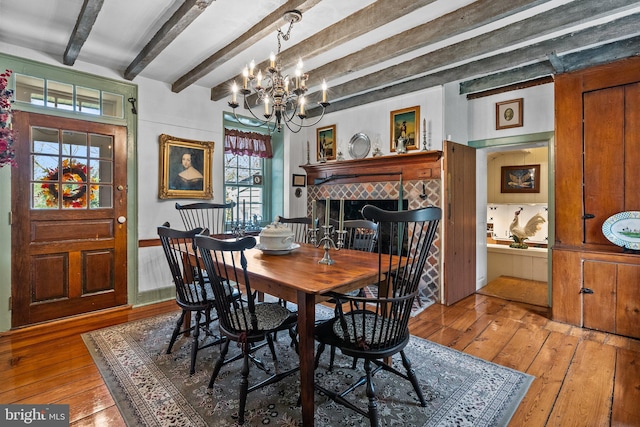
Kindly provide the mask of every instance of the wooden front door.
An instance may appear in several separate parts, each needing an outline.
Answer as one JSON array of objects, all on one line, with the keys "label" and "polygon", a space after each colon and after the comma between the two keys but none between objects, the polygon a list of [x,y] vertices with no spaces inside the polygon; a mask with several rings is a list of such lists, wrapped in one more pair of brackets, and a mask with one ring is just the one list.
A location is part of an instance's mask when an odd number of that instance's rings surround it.
[{"label": "wooden front door", "polygon": [[16,157],[19,166],[12,170],[12,328],[121,305],[127,303],[126,156],[126,131],[124,127],[22,112],[14,114],[18,136]]},{"label": "wooden front door", "polygon": [[444,191],[443,196],[444,252],[444,304],[450,305],[476,292],[476,157],[475,148],[449,141],[444,141],[444,152],[443,183]]}]

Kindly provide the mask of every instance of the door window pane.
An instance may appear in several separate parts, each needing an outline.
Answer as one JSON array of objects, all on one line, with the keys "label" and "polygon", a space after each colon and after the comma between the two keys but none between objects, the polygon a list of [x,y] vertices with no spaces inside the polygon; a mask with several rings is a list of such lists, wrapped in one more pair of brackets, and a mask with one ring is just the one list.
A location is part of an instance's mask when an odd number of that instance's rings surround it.
[{"label": "door window pane", "polygon": [[124,117],[124,111],[123,107],[124,103],[124,96],[116,94],[107,92],[102,92],[102,115],[105,116],[120,118]]},{"label": "door window pane", "polygon": [[16,82],[16,86],[15,97],[16,101],[24,102],[42,106],[44,105],[44,94],[45,80],[43,79],[19,74],[15,74]]}]

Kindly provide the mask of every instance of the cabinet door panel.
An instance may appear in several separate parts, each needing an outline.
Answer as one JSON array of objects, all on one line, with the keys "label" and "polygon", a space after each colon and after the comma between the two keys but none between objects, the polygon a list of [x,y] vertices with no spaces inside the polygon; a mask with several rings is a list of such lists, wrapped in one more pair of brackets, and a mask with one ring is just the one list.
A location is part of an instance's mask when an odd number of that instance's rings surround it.
[{"label": "cabinet door panel", "polygon": [[[616,277],[617,265],[614,263],[591,261],[584,261],[583,266],[583,327],[610,332],[615,332],[615,322],[616,318],[614,309],[616,302]],[[588,289],[592,290],[594,293],[584,293]]]},{"label": "cabinet door panel", "polygon": [[640,265],[620,264],[618,267],[617,290],[616,323],[616,333],[622,335],[640,338]]},{"label": "cabinet door panel", "polygon": [[624,141],[624,87],[614,87],[584,94],[584,214],[594,214],[594,218],[584,220],[584,243],[605,244],[610,244],[602,233],[602,224],[609,216],[624,210],[625,176]]},{"label": "cabinet door panel", "polygon": [[625,210],[640,210],[640,173],[637,166],[640,165],[640,82],[625,86],[625,193]]}]

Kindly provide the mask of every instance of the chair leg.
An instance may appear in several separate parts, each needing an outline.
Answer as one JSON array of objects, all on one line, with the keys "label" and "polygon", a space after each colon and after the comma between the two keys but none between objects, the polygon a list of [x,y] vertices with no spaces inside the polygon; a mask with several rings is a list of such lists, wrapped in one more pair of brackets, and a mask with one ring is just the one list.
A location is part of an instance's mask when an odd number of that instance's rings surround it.
[{"label": "chair leg", "polygon": [[201,316],[203,314],[198,310],[195,317],[195,325],[193,333],[193,338],[191,352],[191,356],[190,375],[193,375],[195,372],[195,365],[199,344],[199,340],[198,342],[199,337]]},{"label": "chair leg", "polygon": [[170,354],[172,350],[172,347],[177,339],[177,338],[180,333],[185,316],[186,312],[187,311],[183,310],[176,324],[176,326],[173,331],[171,339],[167,349],[166,354]]},{"label": "chair leg", "polygon": [[216,378],[225,362],[225,359],[231,340],[227,339],[224,343],[221,350],[220,355],[214,367],[209,384],[208,383],[208,388],[212,389]]},{"label": "chair leg", "polygon": [[427,403],[420,388],[417,378],[413,369],[410,361],[403,349],[400,353],[401,355],[403,365],[407,371],[407,375],[420,401],[422,407],[426,407]]},{"label": "chair leg", "polygon": [[274,342],[273,338],[271,334],[266,334],[266,339],[274,361],[277,361],[276,350],[275,352]]},{"label": "chair leg", "polygon": [[245,351],[241,373],[241,377],[239,394],[239,400],[238,425],[244,425],[244,412],[246,404],[248,391],[249,360],[249,354]]},{"label": "chair leg", "polygon": [[366,394],[369,400],[368,407],[368,411],[370,423],[371,427],[378,427],[378,421],[377,400],[375,394],[375,390],[373,380],[371,361],[365,358],[364,366],[366,373]]},{"label": "chair leg", "polygon": [[322,354],[325,348],[325,344],[322,342],[321,341],[318,345],[316,352],[316,356],[314,365],[314,369],[318,369],[317,368],[319,365],[319,361]]}]

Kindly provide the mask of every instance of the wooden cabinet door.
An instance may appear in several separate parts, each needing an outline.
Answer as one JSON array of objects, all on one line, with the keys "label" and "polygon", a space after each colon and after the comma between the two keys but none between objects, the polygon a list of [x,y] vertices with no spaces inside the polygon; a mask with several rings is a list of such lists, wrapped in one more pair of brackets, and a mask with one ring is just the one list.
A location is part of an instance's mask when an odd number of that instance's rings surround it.
[{"label": "wooden cabinet door", "polygon": [[610,332],[615,332],[615,326],[616,315],[615,311],[616,301],[616,285],[617,265],[614,263],[585,260],[583,264],[583,287],[581,293],[583,300],[583,327]]},{"label": "wooden cabinet door", "polygon": [[638,338],[640,338],[640,265],[619,264],[617,274],[617,290],[616,319],[616,333],[622,335]]}]

